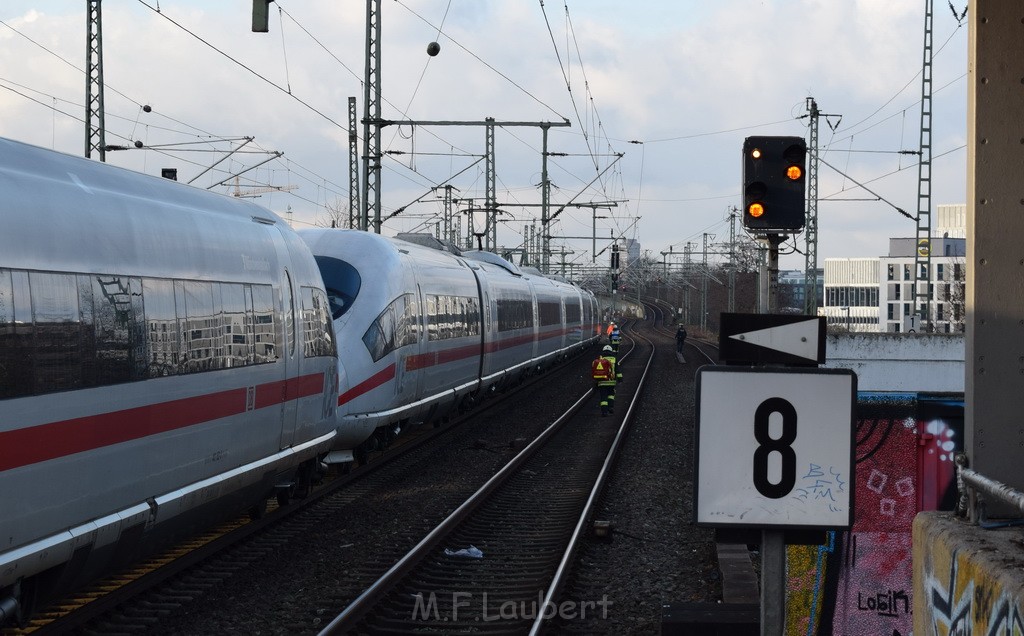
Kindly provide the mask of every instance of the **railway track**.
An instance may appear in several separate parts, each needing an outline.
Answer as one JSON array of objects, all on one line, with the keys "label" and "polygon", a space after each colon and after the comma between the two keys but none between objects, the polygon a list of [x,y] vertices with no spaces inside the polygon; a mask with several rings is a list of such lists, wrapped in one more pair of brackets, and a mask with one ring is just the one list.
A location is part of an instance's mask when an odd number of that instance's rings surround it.
[{"label": "railway track", "polygon": [[580,541],[589,531],[588,520],[630,424],[654,352],[649,341],[633,351],[643,350],[646,359],[632,366],[630,392],[632,401],[621,418],[598,418],[591,412],[580,412],[583,405],[593,400],[588,391],[540,435],[327,626],[321,634],[393,632],[442,633],[465,630],[483,633],[513,633],[538,632],[543,622],[563,612],[607,611],[600,599],[559,599],[559,594]]}]

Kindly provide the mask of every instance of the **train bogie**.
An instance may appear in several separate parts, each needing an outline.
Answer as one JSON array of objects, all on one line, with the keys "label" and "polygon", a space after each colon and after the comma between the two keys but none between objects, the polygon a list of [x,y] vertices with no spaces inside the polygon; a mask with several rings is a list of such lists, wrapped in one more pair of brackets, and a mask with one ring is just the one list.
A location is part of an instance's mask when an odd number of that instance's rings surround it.
[{"label": "train bogie", "polygon": [[258,206],[155,178],[6,140],[0,140],[0,197],[9,211],[0,238],[0,486],[6,497],[0,521],[0,606],[80,581],[123,557],[153,547],[161,540],[212,522],[216,514],[257,505],[266,497],[307,483],[334,438],[337,383],[335,340],[320,273],[307,248],[278,217]]}]

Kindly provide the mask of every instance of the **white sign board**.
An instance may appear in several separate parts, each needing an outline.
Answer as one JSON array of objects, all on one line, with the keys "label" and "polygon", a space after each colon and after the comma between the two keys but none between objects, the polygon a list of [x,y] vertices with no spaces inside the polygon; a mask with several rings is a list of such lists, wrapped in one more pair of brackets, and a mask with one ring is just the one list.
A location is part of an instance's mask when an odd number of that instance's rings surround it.
[{"label": "white sign board", "polygon": [[850,528],[853,519],[854,465],[854,411],[856,395],[856,374],[845,369],[718,367],[704,366],[697,373],[697,442],[695,476],[695,521],[701,525],[812,529]]}]

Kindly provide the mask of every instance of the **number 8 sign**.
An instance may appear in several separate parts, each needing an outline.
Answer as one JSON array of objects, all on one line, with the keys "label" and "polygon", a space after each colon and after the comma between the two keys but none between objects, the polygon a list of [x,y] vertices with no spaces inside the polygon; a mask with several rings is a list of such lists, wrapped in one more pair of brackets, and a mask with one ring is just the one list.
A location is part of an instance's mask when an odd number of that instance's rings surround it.
[{"label": "number 8 sign", "polygon": [[847,369],[719,367],[705,366],[698,370],[695,475],[695,521],[700,525],[768,528],[821,529],[850,528],[853,519],[854,465],[854,410],[856,394],[856,375]]}]

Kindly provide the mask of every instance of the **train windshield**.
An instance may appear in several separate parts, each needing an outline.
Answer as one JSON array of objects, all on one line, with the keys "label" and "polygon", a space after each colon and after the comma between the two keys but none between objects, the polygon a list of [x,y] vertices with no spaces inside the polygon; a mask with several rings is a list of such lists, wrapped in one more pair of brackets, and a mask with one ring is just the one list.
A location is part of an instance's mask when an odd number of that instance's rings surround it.
[{"label": "train windshield", "polygon": [[353,266],[346,262],[335,258],[323,256],[314,256],[321,273],[325,286],[332,317],[335,321],[347,311],[358,294],[361,286],[361,279],[357,271]]}]

